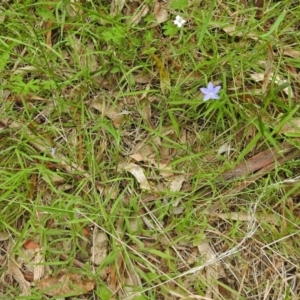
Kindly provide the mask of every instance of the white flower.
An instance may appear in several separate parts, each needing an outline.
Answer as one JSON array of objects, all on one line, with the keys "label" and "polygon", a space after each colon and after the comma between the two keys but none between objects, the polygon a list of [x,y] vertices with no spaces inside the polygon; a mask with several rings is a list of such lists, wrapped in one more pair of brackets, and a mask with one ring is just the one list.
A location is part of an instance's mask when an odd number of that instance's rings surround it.
[{"label": "white flower", "polygon": [[174,21],[174,24],[177,25],[178,28],[182,27],[186,22],[186,20],[184,20],[181,16],[177,15]]}]

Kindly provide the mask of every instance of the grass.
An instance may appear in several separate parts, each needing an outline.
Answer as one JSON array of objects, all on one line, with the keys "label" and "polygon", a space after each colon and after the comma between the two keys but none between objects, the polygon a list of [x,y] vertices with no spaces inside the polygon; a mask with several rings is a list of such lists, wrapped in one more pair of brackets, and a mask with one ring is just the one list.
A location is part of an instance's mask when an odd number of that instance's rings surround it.
[{"label": "grass", "polygon": [[[190,1],[180,0],[157,3],[153,1],[109,1],[4,1],[0,7],[0,69],[1,73],[0,150],[0,221],[1,267],[0,294],[3,299],[177,299],[299,299],[299,293],[299,134],[286,126],[299,119],[299,1],[265,1],[261,10],[246,1]],[[203,102],[199,88],[206,86],[209,81],[221,86],[220,99]],[[251,175],[244,170],[242,175],[224,179],[224,171],[237,171],[245,160],[250,164],[263,164]],[[268,167],[255,156],[269,149],[282,154]],[[188,21],[181,29],[172,23],[178,14]],[[294,149],[291,155],[282,149],[283,142]],[[121,3],[119,12],[112,3]]]}]

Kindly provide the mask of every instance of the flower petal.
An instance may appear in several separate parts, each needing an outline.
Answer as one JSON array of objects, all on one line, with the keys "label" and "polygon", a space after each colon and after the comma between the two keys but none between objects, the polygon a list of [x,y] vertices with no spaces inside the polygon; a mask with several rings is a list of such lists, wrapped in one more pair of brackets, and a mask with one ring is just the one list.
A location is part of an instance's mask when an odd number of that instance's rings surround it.
[{"label": "flower petal", "polygon": [[174,21],[173,21],[176,26],[180,28],[181,27],[185,24],[183,23],[186,23],[186,19],[185,21],[181,16],[177,15]]},{"label": "flower petal", "polygon": [[214,93],[218,93],[220,91],[221,87],[222,86],[215,86],[214,89]]},{"label": "flower petal", "polygon": [[201,92],[204,94],[208,94],[211,92],[206,88],[200,88]]},{"label": "flower petal", "polygon": [[210,92],[213,92],[214,88],[214,85],[210,82],[209,81],[207,88]]},{"label": "flower petal", "polygon": [[217,94],[212,94],[214,95],[210,95],[211,99],[218,99],[221,97]]},{"label": "flower petal", "polygon": [[203,99],[203,101],[207,101],[211,99],[211,95],[210,94],[206,94]]}]

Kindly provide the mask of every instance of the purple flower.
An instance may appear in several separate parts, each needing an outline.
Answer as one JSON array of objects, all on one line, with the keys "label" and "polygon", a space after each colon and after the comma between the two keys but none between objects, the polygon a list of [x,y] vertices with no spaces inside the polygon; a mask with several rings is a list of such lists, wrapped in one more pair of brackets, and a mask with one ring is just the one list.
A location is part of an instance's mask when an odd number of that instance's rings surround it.
[{"label": "purple flower", "polygon": [[221,86],[214,86],[210,81],[207,87],[208,88],[200,88],[201,92],[205,95],[203,101],[206,101],[212,99],[219,99],[218,91],[219,92],[221,88]]}]

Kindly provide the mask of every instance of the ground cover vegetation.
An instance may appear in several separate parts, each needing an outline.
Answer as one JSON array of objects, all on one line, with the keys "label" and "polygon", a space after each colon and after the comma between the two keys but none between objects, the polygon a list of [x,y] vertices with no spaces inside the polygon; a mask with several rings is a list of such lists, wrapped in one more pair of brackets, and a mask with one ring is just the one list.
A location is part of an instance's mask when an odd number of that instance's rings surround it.
[{"label": "ground cover vegetation", "polygon": [[0,299],[299,299],[299,224],[300,152],[299,147],[300,125],[299,106],[300,10],[299,1],[185,0],[156,1],[152,0],[85,0],[63,1],[6,0],[0,2],[0,87],[1,99],[0,122]]}]

